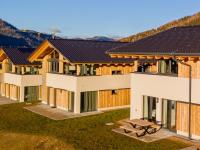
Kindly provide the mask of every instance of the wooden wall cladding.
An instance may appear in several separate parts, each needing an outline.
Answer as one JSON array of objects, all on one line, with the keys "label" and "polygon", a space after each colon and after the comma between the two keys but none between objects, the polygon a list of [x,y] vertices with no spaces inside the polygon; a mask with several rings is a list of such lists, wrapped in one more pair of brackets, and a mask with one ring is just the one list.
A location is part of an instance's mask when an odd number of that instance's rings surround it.
[{"label": "wooden wall cladding", "polygon": [[117,92],[117,93],[113,95],[112,92],[112,90],[109,90],[99,91],[98,108],[105,108],[112,107],[121,106],[130,105],[130,89],[120,89],[115,91]]}]

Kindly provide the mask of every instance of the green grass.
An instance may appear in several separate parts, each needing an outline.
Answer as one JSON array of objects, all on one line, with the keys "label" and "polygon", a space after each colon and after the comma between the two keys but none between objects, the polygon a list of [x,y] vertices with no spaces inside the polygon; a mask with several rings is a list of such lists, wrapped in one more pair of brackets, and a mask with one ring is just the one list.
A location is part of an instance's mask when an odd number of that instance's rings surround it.
[{"label": "green grass", "polygon": [[105,126],[105,123],[111,122],[115,122],[121,119],[129,117],[129,109],[118,110],[104,113],[99,115],[94,116],[90,116],[78,118],[69,119],[61,121],[54,121],[49,119],[33,113],[27,110],[23,109],[24,104],[13,104],[0,106],[0,129],[4,132],[20,133],[34,135],[45,136],[49,136],[63,141],[64,143],[72,145],[75,149],[94,150],[107,150],[107,149],[131,150],[154,149],[173,150],[182,148],[187,146],[187,144],[183,142],[169,139],[167,139],[147,144],[140,141],[123,136],[118,134],[111,131],[114,126]]}]

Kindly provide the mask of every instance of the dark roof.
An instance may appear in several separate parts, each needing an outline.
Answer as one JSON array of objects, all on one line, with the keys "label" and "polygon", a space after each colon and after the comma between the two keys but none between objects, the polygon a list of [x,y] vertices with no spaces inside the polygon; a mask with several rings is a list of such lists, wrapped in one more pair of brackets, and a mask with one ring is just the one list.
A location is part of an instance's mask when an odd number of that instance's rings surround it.
[{"label": "dark roof", "polygon": [[119,42],[103,41],[84,40],[66,39],[51,39],[53,40],[48,40],[61,54],[71,62],[74,63],[126,63],[133,62],[133,60],[131,59],[123,59],[111,58],[107,53],[106,55],[106,51],[112,48],[122,45],[126,43]]},{"label": "dark roof", "polygon": [[185,27],[178,27],[172,28],[154,35],[148,37],[137,41],[135,42],[129,43],[125,45],[108,50],[107,52],[111,54],[112,53],[121,53],[126,54],[124,53],[135,54],[163,54],[176,53],[176,55],[185,55],[183,54],[192,55],[200,55],[200,26],[187,26]]},{"label": "dark roof", "polygon": [[39,65],[39,63],[38,62],[34,63],[30,63],[28,60],[28,56],[36,49],[32,48],[3,48],[3,50],[6,54],[8,58],[12,61],[13,64],[18,65]]}]

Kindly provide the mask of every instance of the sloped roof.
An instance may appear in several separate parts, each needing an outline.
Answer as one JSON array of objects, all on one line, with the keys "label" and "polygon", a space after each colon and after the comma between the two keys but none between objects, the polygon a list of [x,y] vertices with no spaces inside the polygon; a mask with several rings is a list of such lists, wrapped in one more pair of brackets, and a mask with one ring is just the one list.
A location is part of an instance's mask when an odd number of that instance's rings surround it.
[{"label": "sloped roof", "polygon": [[36,49],[32,48],[3,48],[3,50],[7,56],[12,62],[13,64],[18,65],[37,65],[40,63],[36,62],[32,63],[28,61],[28,56]]},{"label": "sloped roof", "polygon": [[59,52],[71,62],[74,63],[127,63],[131,62],[132,64],[133,60],[131,59],[124,59],[111,58],[107,53],[106,55],[106,51],[112,48],[120,46],[126,44],[121,42],[103,41],[84,40],[66,39],[51,39],[53,40],[48,40]]},{"label": "sloped roof", "polygon": [[112,48],[106,52],[112,54],[173,54],[171,53],[178,55],[200,55],[200,26],[188,26],[184,27],[175,27],[165,31],[159,33],[148,37],[137,41],[135,42],[129,43],[119,47],[113,48]]}]

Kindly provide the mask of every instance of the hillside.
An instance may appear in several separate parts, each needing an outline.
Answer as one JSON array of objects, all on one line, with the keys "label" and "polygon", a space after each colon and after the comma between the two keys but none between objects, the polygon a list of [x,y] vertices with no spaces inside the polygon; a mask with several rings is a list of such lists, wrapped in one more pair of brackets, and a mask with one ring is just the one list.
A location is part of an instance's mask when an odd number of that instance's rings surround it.
[{"label": "hillside", "polygon": [[35,47],[39,45],[43,40],[47,39],[52,38],[52,35],[38,32],[30,30],[21,30],[12,25],[5,21],[1,19],[0,20],[0,46],[13,47],[18,46],[31,47]]},{"label": "hillside", "polygon": [[200,12],[197,13],[191,16],[187,16],[182,18],[168,23],[155,29],[148,30],[134,35],[130,36],[126,38],[120,39],[120,41],[125,42],[131,42],[136,41],[143,38],[153,35],[160,32],[168,29],[173,27],[180,26],[187,26],[200,25]]}]

